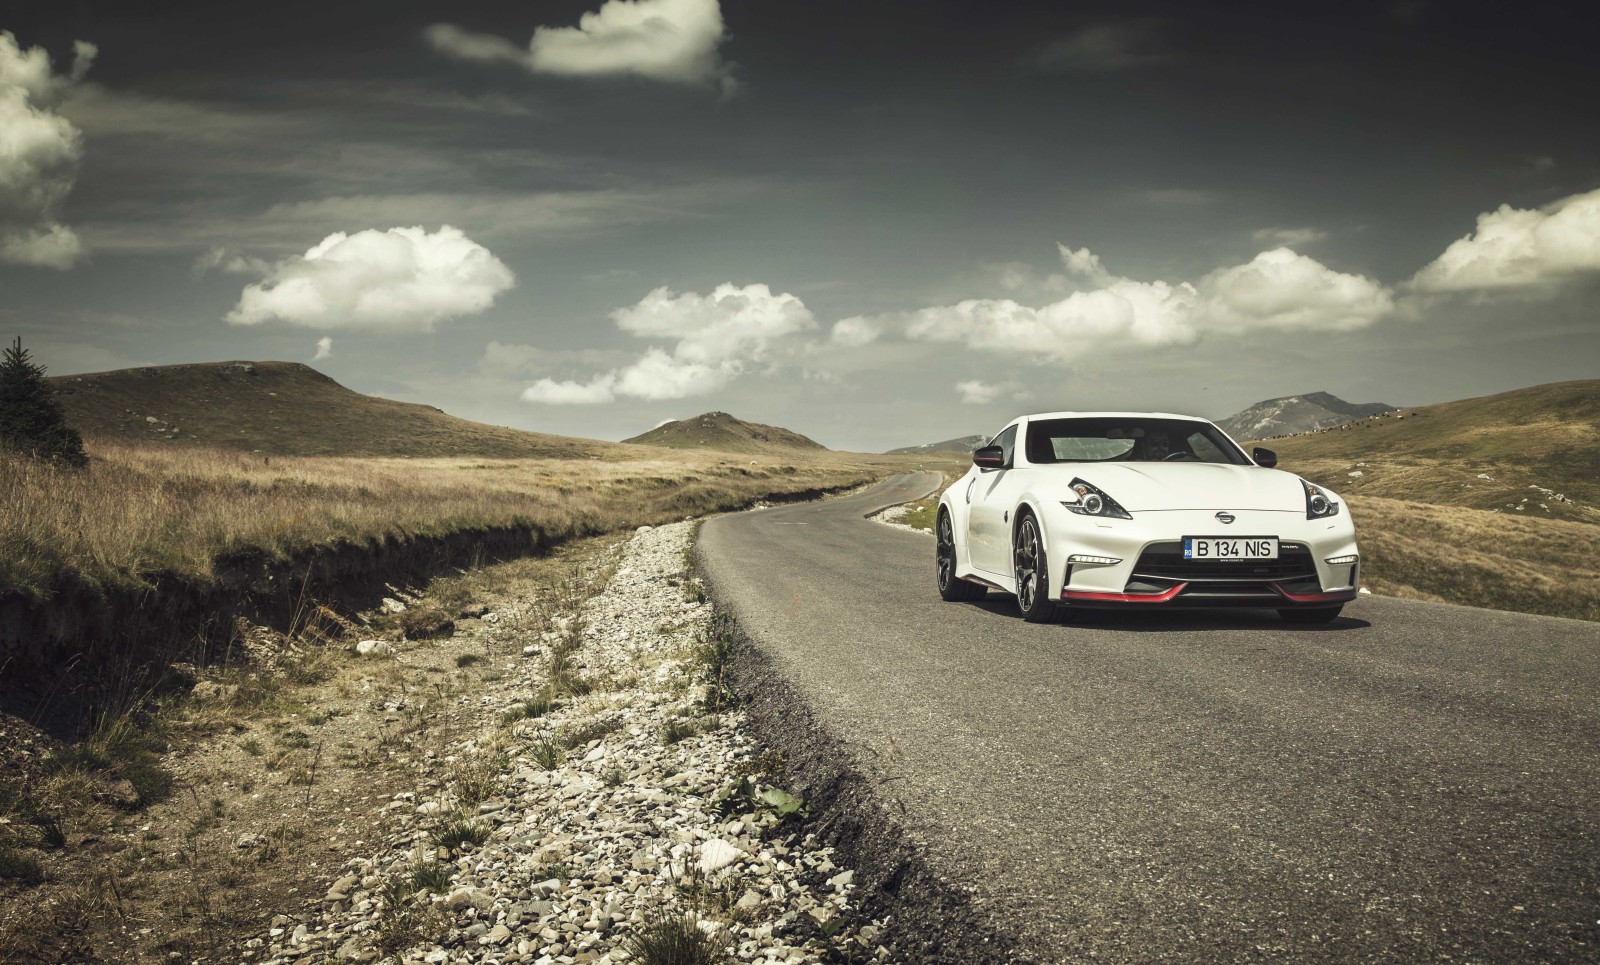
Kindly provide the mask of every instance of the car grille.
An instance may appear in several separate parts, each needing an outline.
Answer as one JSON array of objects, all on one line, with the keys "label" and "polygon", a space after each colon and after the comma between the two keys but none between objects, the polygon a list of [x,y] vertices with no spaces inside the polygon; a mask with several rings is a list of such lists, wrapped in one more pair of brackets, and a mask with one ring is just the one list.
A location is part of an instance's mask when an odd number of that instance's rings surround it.
[{"label": "car grille", "polygon": [[1261,582],[1279,582],[1316,579],[1317,575],[1313,557],[1307,547],[1294,543],[1279,543],[1279,559],[1270,561],[1201,561],[1185,560],[1182,555],[1182,545],[1178,542],[1154,543],[1143,551],[1134,569],[1134,579],[1146,578],[1195,582],[1255,583],[1258,589]]}]

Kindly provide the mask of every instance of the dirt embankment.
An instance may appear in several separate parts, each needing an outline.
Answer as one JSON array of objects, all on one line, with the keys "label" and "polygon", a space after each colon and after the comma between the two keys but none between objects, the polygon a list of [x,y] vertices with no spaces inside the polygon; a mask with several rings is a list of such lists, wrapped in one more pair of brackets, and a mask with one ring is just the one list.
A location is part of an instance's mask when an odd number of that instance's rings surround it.
[{"label": "dirt embankment", "polygon": [[[144,586],[100,586],[68,574],[38,596],[0,588],[0,710],[38,722],[48,730],[62,733],[85,721],[87,712],[150,690],[173,662],[207,663],[224,657],[234,643],[240,620],[289,634],[320,604],[346,613],[375,608],[392,586],[419,584],[444,571],[548,553],[557,543],[632,527],[640,521],[619,520],[612,527],[581,527],[555,534],[533,525],[460,530],[443,536],[408,536],[316,546],[280,559],[262,551],[236,553],[215,560],[209,580],[165,571],[146,575]],[[750,504],[795,502],[818,498],[848,486],[757,495]]]}]

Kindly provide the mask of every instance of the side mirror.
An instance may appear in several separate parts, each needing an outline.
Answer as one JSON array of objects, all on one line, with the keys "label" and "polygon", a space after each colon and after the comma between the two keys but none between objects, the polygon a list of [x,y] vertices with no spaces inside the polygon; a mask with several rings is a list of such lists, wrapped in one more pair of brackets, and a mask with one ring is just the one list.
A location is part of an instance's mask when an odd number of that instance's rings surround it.
[{"label": "side mirror", "polygon": [[1275,452],[1265,448],[1255,447],[1252,454],[1254,460],[1260,467],[1271,468],[1276,467],[1277,461],[1277,456]]},{"label": "side mirror", "polygon": [[973,465],[986,469],[993,469],[1004,468],[1003,449],[999,446],[986,446],[973,451]]}]

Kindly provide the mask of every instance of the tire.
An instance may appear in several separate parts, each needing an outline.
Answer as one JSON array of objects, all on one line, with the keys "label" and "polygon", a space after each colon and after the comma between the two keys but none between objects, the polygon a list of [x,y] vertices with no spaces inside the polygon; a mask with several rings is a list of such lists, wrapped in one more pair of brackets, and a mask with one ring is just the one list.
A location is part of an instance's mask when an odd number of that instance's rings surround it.
[{"label": "tire", "polygon": [[936,522],[936,581],[941,598],[948,602],[972,602],[983,598],[987,591],[985,587],[960,578],[956,576],[955,549],[952,524],[949,513],[941,508]]},{"label": "tire", "polygon": [[1303,625],[1328,624],[1338,617],[1342,609],[1342,605],[1321,608],[1282,610],[1277,611],[1286,623]]},{"label": "tire", "polygon": [[1018,606],[1025,621],[1032,623],[1053,623],[1060,618],[1060,609],[1048,596],[1048,565],[1045,550],[1036,519],[1031,513],[1022,513],[1013,542],[1014,573],[1016,577]]}]

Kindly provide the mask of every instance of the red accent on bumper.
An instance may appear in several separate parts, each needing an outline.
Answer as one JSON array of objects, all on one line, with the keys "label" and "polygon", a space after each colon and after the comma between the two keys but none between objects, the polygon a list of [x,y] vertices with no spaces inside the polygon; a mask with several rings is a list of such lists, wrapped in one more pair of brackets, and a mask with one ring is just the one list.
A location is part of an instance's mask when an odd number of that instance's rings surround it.
[{"label": "red accent on bumper", "polygon": [[1154,594],[1141,594],[1107,593],[1080,591],[1063,591],[1061,598],[1068,601],[1075,600],[1103,602],[1132,603],[1168,603],[1187,587],[1188,583],[1180,583],[1160,593]]},{"label": "red accent on bumper", "polygon": [[1353,589],[1330,592],[1322,592],[1310,594],[1301,594],[1291,593],[1283,589],[1281,585],[1274,584],[1274,587],[1280,595],[1291,602],[1308,604],[1313,603],[1327,603],[1352,601],[1356,598],[1358,591]]}]

